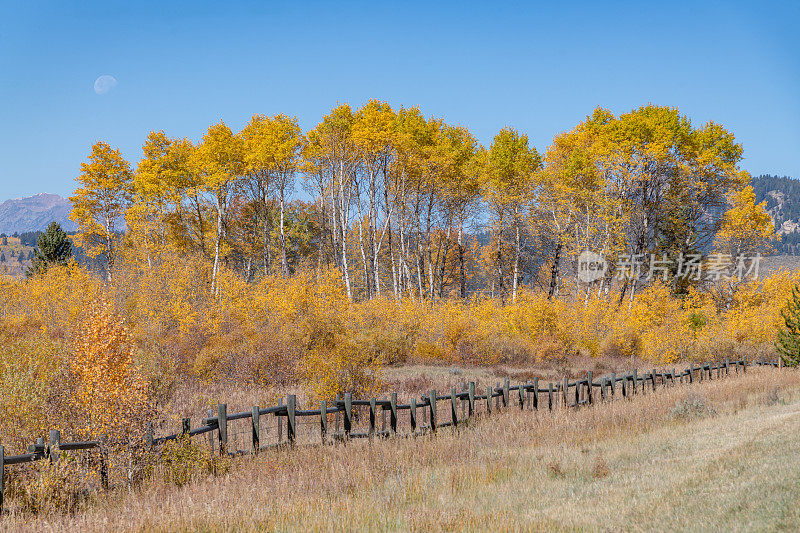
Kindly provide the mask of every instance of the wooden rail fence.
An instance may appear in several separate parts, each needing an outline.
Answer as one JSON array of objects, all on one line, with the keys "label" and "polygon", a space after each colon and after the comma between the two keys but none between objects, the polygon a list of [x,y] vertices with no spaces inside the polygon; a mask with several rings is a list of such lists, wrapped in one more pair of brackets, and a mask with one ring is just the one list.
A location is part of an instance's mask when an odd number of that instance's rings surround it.
[{"label": "wooden rail fence", "polygon": [[[180,438],[190,438],[207,434],[211,453],[226,456],[257,453],[268,449],[301,444],[319,445],[359,438],[373,439],[398,435],[411,437],[466,423],[473,418],[516,405],[520,410],[549,411],[560,408],[570,408],[627,397],[656,390],[659,385],[663,387],[721,378],[732,373],[746,372],[748,361],[744,358],[736,361],[725,360],[689,366],[679,373],[675,369],[640,373],[636,368],[621,375],[611,374],[596,379],[590,371],[584,379],[542,383],[539,378],[512,386],[509,379],[478,392],[473,381],[463,385],[462,392],[453,387],[447,395],[433,390],[419,399],[413,398],[407,403],[398,403],[396,392],[381,399],[354,399],[349,392],[329,404],[322,400],[318,409],[298,409],[295,395],[288,395],[285,404],[263,408],[254,405],[250,411],[227,414],[227,404],[218,404],[216,416],[210,409],[199,427],[191,428],[190,418],[183,418],[180,432],[154,438],[152,423],[148,427],[144,444],[152,448]],[[51,430],[47,444],[42,437],[28,447],[28,453],[6,456],[0,444],[0,514],[3,509],[3,496],[6,467],[42,460],[56,461],[62,452],[95,449],[100,453],[100,475],[103,488],[108,486],[107,453],[100,441],[62,442],[59,430]],[[780,367],[780,362],[759,359],[751,364]],[[248,420],[235,432],[230,431],[233,421]],[[275,423],[270,427],[263,426],[270,414]],[[274,440],[270,444],[268,428],[272,430]],[[401,418],[401,412],[409,415]]]}]

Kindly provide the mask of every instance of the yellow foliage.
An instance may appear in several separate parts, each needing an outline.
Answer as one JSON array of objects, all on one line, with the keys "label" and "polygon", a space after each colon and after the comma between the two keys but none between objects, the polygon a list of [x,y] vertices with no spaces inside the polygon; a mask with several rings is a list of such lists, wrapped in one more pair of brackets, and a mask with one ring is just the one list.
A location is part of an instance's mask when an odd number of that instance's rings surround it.
[{"label": "yellow foliage", "polygon": [[75,384],[74,406],[84,417],[83,433],[89,436],[104,436],[112,441],[128,441],[132,435],[141,435],[147,410],[147,384],[138,373],[134,364],[132,340],[125,328],[123,318],[116,314],[108,300],[101,300],[93,304],[74,340],[70,363],[70,368]]}]

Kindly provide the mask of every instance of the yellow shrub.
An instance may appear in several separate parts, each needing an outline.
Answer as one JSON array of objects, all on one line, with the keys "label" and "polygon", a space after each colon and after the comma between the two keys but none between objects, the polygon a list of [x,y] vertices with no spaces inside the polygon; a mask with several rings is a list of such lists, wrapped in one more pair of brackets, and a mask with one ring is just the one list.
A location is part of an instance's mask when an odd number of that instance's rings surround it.
[{"label": "yellow shrub", "polygon": [[148,412],[147,385],[134,364],[132,340],[125,329],[122,318],[115,313],[106,299],[94,303],[87,314],[82,326],[74,339],[70,365],[75,387],[73,405],[83,417],[84,423],[80,431],[88,437],[105,437],[111,441],[124,442],[141,437]]}]

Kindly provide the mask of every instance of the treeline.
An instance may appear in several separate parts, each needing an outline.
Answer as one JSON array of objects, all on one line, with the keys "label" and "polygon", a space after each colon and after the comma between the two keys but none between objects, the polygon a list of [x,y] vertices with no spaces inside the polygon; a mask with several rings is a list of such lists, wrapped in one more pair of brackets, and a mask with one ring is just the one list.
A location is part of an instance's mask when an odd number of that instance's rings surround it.
[{"label": "treeline", "polygon": [[[538,153],[524,133],[505,127],[484,148],[466,127],[423,115],[418,108],[395,108],[374,99],[356,110],[345,103],[334,108],[311,131],[303,132],[294,117],[255,115],[241,131],[233,132],[223,121],[210,126],[199,142],[151,131],[143,145],[143,156],[134,169],[112,146],[98,141],[81,169],[72,218],[81,226],[75,242],[99,260],[110,280],[121,248],[141,253],[142,264],[151,265],[160,252],[198,254],[212,263],[209,285],[217,293],[220,269],[232,269],[249,281],[268,274],[291,276],[300,269],[338,268],[348,298],[367,299],[383,294],[424,298],[466,296],[478,291],[514,300],[521,285],[537,286],[552,296],[568,289],[565,278],[580,251],[591,250],[615,261],[620,255],[680,257],[711,249],[730,254],[750,253],[763,245],[760,209],[746,193],[750,176],[739,169],[743,149],[730,132],[712,121],[697,128],[675,108],[648,105],[617,116],[601,107],[572,129],[555,137],[545,153]],[[608,292],[613,268],[585,288],[589,291]],[[640,280],[632,274],[622,282],[621,297],[635,289]],[[738,211],[725,213],[734,194],[740,194]],[[299,187],[314,199],[310,203],[296,199]],[[669,272],[676,291],[685,289],[673,271]],[[124,218],[126,227],[124,239],[117,238]],[[726,223],[725,239],[713,242]]]}]

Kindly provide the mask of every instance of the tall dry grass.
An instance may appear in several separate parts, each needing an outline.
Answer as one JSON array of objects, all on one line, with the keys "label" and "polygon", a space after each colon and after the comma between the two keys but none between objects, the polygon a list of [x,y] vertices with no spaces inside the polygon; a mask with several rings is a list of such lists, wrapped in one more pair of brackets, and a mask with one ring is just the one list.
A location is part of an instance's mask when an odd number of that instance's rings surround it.
[{"label": "tall dry grass", "polygon": [[7,529],[104,531],[227,530],[557,530],[737,530],[796,529],[800,524],[798,475],[800,451],[800,373],[753,368],[743,375],[673,388],[582,409],[534,413],[513,408],[458,430],[442,430],[434,437],[396,439],[266,453],[254,459],[237,460],[225,474],[203,476],[180,487],[156,480],[131,494],[109,494],[75,515],[8,516],[3,524]]}]

